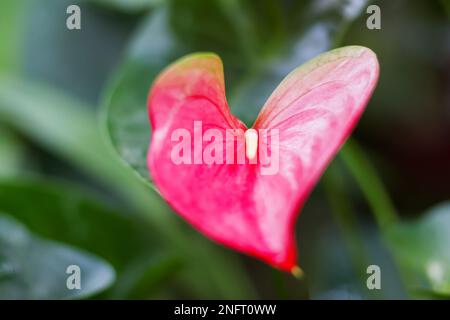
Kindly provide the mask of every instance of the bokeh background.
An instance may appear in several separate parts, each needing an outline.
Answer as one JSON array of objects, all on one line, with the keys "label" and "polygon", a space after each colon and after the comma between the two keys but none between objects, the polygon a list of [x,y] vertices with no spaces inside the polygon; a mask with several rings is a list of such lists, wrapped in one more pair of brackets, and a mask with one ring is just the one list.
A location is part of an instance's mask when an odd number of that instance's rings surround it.
[{"label": "bokeh background", "polygon": [[[1,0],[0,5],[0,298],[50,299],[76,298],[153,299],[191,298],[366,299],[450,298],[450,201],[450,136],[450,1],[275,0]],[[297,229],[300,264],[307,276],[300,280],[271,268],[260,262],[222,247],[201,236],[173,213],[155,191],[145,167],[145,155],[150,133],[146,112],[145,99],[153,78],[163,67],[184,54],[197,51],[214,51],[222,57],[225,66],[227,94],[233,112],[247,123],[252,123],[264,101],[282,78],[297,66],[318,54],[332,48],[352,44],[368,46],[379,56],[381,74],[378,87],[353,136],[333,162],[302,210]],[[81,7],[81,30],[68,30],[66,9],[72,3]],[[366,9],[372,3],[381,8],[381,30],[368,30]],[[81,290],[69,290],[66,285],[68,265],[81,266]],[[367,290],[368,265],[379,265],[381,272],[381,290]]]}]

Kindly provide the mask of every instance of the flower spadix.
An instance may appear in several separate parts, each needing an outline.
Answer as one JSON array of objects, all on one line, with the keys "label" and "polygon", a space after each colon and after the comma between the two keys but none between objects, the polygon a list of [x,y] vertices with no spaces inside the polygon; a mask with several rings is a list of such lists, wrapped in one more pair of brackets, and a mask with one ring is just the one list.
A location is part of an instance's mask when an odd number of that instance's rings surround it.
[{"label": "flower spadix", "polygon": [[245,132],[245,137],[246,155],[249,160],[253,160],[256,156],[258,148],[258,134],[256,130],[254,129],[247,129]]},{"label": "flower spadix", "polygon": [[[215,54],[191,54],[177,61],[164,70],[154,82],[148,100],[148,108],[152,129],[152,139],[148,155],[148,167],[155,183],[162,195],[174,209],[178,213],[198,230],[211,239],[241,252],[254,256],[280,269],[298,273],[295,234],[295,222],[301,208],[329,162],[350,134],[361,115],[375,87],[378,77],[378,64],[375,54],[366,47],[352,46],[329,51],[315,58],[291,72],[274,91],[263,107],[253,126],[249,128],[231,113],[226,100],[222,61]],[[183,157],[188,154],[202,161],[173,161],[174,147],[179,147],[181,143],[186,144],[175,153]],[[196,137],[201,141],[194,146],[185,143]],[[264,171],[269,166],[273,169]]]}]

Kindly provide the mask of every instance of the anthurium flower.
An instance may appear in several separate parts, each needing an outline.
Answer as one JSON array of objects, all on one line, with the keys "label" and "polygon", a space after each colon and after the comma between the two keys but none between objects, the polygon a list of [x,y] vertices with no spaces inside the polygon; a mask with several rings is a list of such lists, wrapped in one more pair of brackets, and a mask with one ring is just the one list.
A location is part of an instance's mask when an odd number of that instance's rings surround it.
[{"label": "anthurium flower", "polygon": [[295,223],[298,213],[329,162],[342,145],[358,121],[375,87],[378,77],[378,63],[375,54],[369,49],[358,46],[349,46],[330,51],[315,58],[291,72],[280,84],[266,102],[252,127],[248,128],[239,119],[232,115],[226,100],[222,61],[217,55],[208,53],[191,54],[173,63],[158,76],[153,85],[148,100],[148,109],[153,132],[148,158],[148,167],[156,185],[167,202],[185,219],[197,229],[211,239],[239,251],[256,257],[280,269],[288,271],[298,270],[295,235]]}]

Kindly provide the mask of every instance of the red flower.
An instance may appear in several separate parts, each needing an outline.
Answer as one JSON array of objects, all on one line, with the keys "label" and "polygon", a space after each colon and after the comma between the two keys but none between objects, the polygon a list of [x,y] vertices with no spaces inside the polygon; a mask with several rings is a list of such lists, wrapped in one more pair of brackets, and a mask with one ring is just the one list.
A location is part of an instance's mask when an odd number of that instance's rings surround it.
[{"label": "red flower", "polygon": [[206,236],[234,249],[259,258],[282,270],[291,271],[296,267],[295,220],[307,197],[330,161],[352,131],[372,94],[378,78],[378,64],[375,54],[365,47],[350,46],[324,53],[296,69],[285,78],[268,99],[251,130],[231,114],[226,100],[222,63],[219,57],[213,54],[193,54],[179,60],[163,71],[155,81],[148,100],[148,109],[153,130],[152,140],[148,156],[148,166],[155,183],[163,196],[178,213]]}]

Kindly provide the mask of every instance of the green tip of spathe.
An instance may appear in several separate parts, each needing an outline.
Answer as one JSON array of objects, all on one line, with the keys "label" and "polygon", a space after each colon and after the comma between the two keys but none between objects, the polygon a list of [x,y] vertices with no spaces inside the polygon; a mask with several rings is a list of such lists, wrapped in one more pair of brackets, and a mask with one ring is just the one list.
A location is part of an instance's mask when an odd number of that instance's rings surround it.
[{"label": "green tip of spathe", "polygon": [[303,278],[304,276],[304,271],[297,265],[295,266],[291,269],[291,273],[293,276],[299,280]]}]

